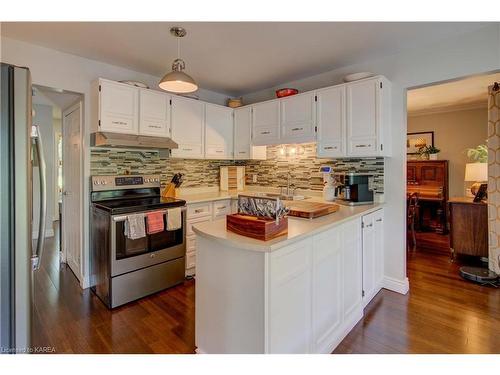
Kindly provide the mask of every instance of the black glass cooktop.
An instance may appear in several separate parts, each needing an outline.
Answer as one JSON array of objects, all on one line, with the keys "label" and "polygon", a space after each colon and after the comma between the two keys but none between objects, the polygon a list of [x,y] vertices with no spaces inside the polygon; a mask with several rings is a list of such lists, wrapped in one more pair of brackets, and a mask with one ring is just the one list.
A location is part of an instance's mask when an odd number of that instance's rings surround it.
[{"label": "black glass cooktop", "polygon": [[153,197],[146,198],[141,198],[137,199],[133,198],[125,199],[119,199],[105,200],[93,203],[95,207],[109,212],[111,215],[131,213],[149,210],[165,208],[170,208],[183,206],[187,203],[183,200],[173,198]]}]

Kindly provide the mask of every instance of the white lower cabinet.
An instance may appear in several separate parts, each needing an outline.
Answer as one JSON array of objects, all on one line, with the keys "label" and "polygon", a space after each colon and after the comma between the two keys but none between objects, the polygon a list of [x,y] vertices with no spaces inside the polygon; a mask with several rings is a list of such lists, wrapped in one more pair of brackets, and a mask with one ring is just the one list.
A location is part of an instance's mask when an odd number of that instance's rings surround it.
[{"label": "white lower cabinet", "polygon": [[381,289],[383,280],[383,266],[384,262],[383,239],[383,211],[382,209],[362,217],[362,250],[363,257],[362,261],[363,267],[363,307],[365,307]]},{"label": "white lower cabinet", "polygon": [[330,353],[362,317],[362,281],[361,226],[360,219],[355,219],[344,224],[297,243],[271,253],[268,260],[268,270],[269,280],[267,300],[268,306],[268,322],[267,353]]}]

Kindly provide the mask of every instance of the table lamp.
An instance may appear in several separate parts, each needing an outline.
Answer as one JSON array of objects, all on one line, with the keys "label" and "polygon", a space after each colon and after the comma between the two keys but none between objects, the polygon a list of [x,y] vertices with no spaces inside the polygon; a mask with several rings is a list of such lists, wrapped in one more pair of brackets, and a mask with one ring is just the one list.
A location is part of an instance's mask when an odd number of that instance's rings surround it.
[{"label": "table lamp", "polygon": [[476,195],[480,188],[481,184],[487,182],[488,178],[488,163],[467,163],[465,170],[465,182],[474,182],[470,189],[472,194]]}]

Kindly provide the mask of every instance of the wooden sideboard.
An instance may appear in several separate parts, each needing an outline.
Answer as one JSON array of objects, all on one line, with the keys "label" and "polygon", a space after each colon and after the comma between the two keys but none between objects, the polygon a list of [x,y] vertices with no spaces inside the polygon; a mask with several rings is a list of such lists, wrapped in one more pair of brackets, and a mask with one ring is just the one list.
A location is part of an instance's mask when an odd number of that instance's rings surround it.
[{"label": "wooden sideboard", "polygon": [[466,197],[449,199],[448,203],[450,222],[450,245],[452,256],[460,254],[484,257],[488,257],[488,220],[487,205],[484,201],[475,203],[472,198]]},{"label": "wooden sideboard", "polygon": [[448,199],[448,160],[437,160],[433,161],[429,160],[409,160],[407,163],[407,194],[418,193],[419,205],[419,222],[416,226],[420,229],[425,229],[434,231],[442,234],[447,232],[446,224],[447,220],[446,203]]}]

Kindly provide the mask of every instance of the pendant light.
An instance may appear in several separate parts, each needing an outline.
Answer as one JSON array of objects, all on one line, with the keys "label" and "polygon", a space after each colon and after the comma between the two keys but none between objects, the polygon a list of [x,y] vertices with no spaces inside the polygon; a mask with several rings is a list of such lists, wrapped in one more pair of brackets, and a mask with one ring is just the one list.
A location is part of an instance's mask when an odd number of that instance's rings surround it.
[{"label": "pendant light", "polygon": [[177,57],[172,64],[172,71],[166,74],[159,83],[159,87],[164,90],[175,93],[192,93],[198,89],[198,85],[191,76],[183,72],[185,68],[185,62],[180,57],[180,39],[186,35],[186,30],[181,27],[171,27],[170,32],[177,40],[177,49],[178,47]]}]

